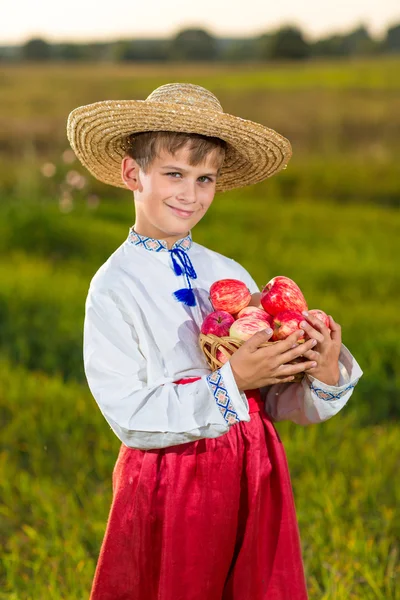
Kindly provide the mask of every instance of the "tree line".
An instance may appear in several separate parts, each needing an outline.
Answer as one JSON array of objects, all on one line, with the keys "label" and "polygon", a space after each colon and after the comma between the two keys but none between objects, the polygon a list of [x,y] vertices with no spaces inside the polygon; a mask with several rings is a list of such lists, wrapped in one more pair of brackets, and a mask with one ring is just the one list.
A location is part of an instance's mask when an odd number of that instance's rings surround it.
[{"label": "tree line", "polygon": [[112,61],[116,62],[133,61],[139,62],[182,61],[204,61],[295,60],[304,60],[316,57],[337,57],[366,56],[382,54],[400,53],[400,23],[388,28],[382,39],[374,39],[363,24],[346,34],[336,34],[313,41],[308,40],[299,27],[290,25],[250,38],[217,38],[203,28],[189,28],[180,31],[169,39],[138,39],[91,43],[50,43],[42,38],[32,38],[20,46],[8,47],[0,47],[0,59],[4,61]]}]

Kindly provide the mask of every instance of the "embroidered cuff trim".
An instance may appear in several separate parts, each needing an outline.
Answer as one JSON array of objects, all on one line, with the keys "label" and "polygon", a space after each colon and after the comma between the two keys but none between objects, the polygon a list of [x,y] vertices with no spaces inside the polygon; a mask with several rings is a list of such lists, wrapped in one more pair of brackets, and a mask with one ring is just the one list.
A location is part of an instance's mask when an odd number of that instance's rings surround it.
[{"label": "embroidered cuff trim", "polygon": [[206,379],[214,395],[218,407],[226,422],[231,425],[240,421],[239,417],[234,409],[233,405],[225,385],[224,380],[218,368],[217,370],[208,375]]},{"label": "embroidered cuff trim", "polygon": [[336,400],[341,398],[348,393],[351,389],[355,387],[358,381],[358,378],[356,381],[348,385],[343,389],[337,392],[328,391],[318,387],[312,382],[310,386],[311,391],[312,391],[316,394],[318,398],[329,401]]}]

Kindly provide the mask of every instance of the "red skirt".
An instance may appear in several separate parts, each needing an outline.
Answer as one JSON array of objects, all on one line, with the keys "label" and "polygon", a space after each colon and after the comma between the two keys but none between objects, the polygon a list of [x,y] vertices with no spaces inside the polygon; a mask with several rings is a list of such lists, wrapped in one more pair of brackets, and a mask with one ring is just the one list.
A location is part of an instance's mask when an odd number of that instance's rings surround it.
[{"label": "red skirt", "polygon": [[[261,401],[259,389],[246,391],[251,415],[251,421],[237,423],[224,435],[154,450],[139,450],[122,445],[113,472],[113,499],[92,585],[90,600],[308,600],[301,551],[301,545],[289,472],[283,444]],[[182,384],[193,382],[197,377],[176,381]]]}]

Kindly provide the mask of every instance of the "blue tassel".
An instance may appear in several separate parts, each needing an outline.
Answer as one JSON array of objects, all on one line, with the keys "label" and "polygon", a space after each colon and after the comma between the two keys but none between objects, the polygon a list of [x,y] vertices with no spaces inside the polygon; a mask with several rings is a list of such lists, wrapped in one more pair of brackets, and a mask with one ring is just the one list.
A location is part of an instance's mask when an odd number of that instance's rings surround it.
[{"label": "blue tassel", "polygon": [[182,275],[183,271],[184,272],[182,268],[177,262],[173,254],[171,254],[171,255],[173,262],[174,271],[176,275]]},{"label": "blue tassel", "polygon": [[[188,306],[196,306],[196,301],[194,293],[191,287],[190,278],[198,278],[189,257],[185,251],[181,248],[175,248],[169,251],[171,256],[175,274],[180,275],[184,274],[187,280],[188,288],[184,288],[176,291],[173,294],[176,300],[183,303]],[[181,266],[178,262],[178,259],[181,263]]]},{"label": "blue tassel", "polygon": [[184,288],[179,290],[178,290],[173,293],[174,297],[180,302],[182,302],[187,305],[190,306],[194,306],[196,305],[196,301],[193,289],[189,288]]}]

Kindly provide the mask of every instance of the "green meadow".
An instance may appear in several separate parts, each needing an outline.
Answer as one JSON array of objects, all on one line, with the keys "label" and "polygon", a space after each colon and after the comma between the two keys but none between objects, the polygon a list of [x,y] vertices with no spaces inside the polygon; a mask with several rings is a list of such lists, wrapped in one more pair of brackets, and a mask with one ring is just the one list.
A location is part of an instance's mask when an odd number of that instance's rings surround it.
[{"label": "green meadow", "polygon": [[231,257],[246,267],[261,288],[273,275],[284,274],[294,279],[303,290],[310,308],[323,308],[342,325],[343,340],[365,371],[348,404],[334,419],[304,428],[289,422],[276,423],[288,456],[299,521],[310,600],[400,600],[400,488],[397,483],[400,464],[400,354],[399,333],[400,178],[397,160],[400,144],[400,58],[353,61],[317,61],[309,64],[187,65],[36,65],[0,66],[0,409],[2,428],[0,498],[0,600],[81,600],[88,597],[112,497],[112,470],[121,444],[102,416],[88,388],[82,364],[82,331],[86,293],[92,275],[125,238],[134,219],[133,197],[124,190],[104,185],[90,177],[70,151],[64,130],[68,113],[76,106],[108,98],[145,98],[155,87],[171,81],[186,81],[206,86],[218,96],[225,111],[259,121],[279,131],[291,141],[294,153],[287,169],[274,178],[248,188],[216,195],[208,212],[192,232],[194,240]]}]

